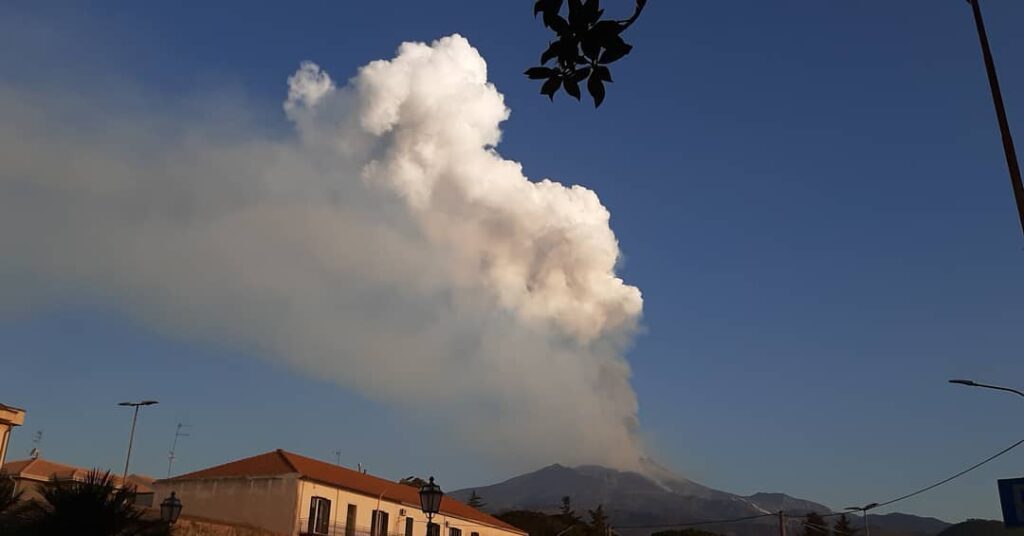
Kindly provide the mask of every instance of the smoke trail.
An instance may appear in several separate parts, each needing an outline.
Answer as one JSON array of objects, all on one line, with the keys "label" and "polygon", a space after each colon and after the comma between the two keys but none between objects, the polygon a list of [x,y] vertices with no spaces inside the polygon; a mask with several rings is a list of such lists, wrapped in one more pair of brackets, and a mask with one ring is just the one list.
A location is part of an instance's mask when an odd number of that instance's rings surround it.
[{"label": "smoke trail", "polygon": [[232,343],[392,404],[413,406],[427,401],[447,408],[451,428],[486,454],[534,462],[593,462],[633,468],[641,455],[635,432],[637,405],[624,355],[643,308],[639,291],[615,276],[619,252],[606,210],[592,191],[547,180],[529,181],[518,165],[495,152],[508,111],[501,95],[487,80],[486,63],[464,38],[455,34],[433,43],[404,43],[393,60],[368,63],[347,85],[339,85],[314,64],[306,62],[289,80],[284,110],[298,134],[287,141],[258,138],[207,120],[188,120],[155,112],[100,114],[65,98],[0,88],[0,162],[0,249],[1,303],[14,310],[84,298],[114,305],[179,337]]}]

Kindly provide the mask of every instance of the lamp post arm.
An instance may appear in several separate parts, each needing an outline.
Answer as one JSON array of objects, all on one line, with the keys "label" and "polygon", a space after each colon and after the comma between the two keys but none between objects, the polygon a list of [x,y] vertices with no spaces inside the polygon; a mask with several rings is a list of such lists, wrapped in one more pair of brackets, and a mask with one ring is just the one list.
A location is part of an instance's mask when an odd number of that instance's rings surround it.
[{"label": "lamp post arm", "polygon": [[1024,398],[1024,392],[1016,389],[1005,387],[987,384],[975,383],[975,386],[980,387],[1003,391],[1010,392],[1018,395]]}]

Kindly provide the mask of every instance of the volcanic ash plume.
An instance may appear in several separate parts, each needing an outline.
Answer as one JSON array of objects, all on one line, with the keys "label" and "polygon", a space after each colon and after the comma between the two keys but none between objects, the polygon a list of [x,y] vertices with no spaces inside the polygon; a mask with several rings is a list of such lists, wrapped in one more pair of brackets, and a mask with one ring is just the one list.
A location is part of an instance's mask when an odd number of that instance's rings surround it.
[{"label": "volcanic ash plume", "polygon": [[111,105],[97,106],[59,94],[38,95],[12,88],[0,88],[0,158],[4,167],[0,180],[0,303],[24,308],[86,300],[115,306],[161,330],[187,339],[234,344],[399,407],[413,408],[426,402],[443,408],[447,425],[482,452],[526,464],[556,460],[635,467],[641,455],[635,433],[637,406],[624,356],[642,310],[641,293],[614,274],[619,251],[607,211],[592,190],[546,180],[528,181],[518,165],[495,152],[508,111],[499,92],[487,82],[486,63],[462,36],[455,35],[431,43],[404,43],[393,60],[370,62],[346,85],[336,84],[327,73],[308,61],[289,79],[284,110],[298,133],[284,140],[247,134],[233,122],[153,111],[110,113]]}]

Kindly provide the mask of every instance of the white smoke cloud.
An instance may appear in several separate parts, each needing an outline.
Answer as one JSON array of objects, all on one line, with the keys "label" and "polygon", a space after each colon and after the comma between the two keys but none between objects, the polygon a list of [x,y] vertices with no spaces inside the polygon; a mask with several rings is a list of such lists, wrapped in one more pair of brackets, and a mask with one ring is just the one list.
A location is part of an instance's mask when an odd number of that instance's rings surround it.
[{"label": "white smoke cloud", "polygon": [[524,462],[593,462],[633,468],[642,454],[635,431],[637,406],[623,354],[637,327],[642,307],[641,293],[614,274],[619,251],[607,211],[593,191],[548,180],[529,181],[518,165],[495,152],[508,111],[499,92],[487,81],[486,62],[464,38],[455,34],[432,43],[403,43],[394,59],[367,64],[347,85],[339,86],[317,66],[306,61],[290,79],[284,108],[298,135],[283,141],[230,130],[217,122],[155,112],[110,114],[64,99],[0,87],[0,251],[0,302],[11,310],[83,299],[114,305],[158,328],[184,338],[232,343],[394,405],[413,407],[426,402],[446,408],[452,430],[483,453]]}]

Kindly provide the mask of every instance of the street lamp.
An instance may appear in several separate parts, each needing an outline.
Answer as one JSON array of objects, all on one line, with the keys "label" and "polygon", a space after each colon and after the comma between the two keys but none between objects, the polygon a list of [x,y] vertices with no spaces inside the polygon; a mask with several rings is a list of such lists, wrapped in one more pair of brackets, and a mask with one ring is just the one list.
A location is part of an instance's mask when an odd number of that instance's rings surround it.
[{"label": "street lamp", "polygon": [[987,36],[978,0],[967,0],[971,6],[982,52],[1001,135],[1003,147],[1022,230],[1024,232],[1024,185],[1012,138],[994,63]]},{"label": "street lamp", "polygon": [[427,529],[427,536],[438,536],[439,530],[439,526],[432,523],[433,516],[439,512],[441,503],[444,494],[439,485],[434,482],[434,477],[431,476],[428,483],[424,484],[419,491],[421,509],[428,518]]},{"label": "street lamp", "polygon": [[967,379],[950,379],[949,383],[973,387],[977,387],[997,390],[1011,392],[1024,397],[1024,392],[1016,389],[980,383]]},{"label": "street lamp", "polygon": [[865,536],[870,536],[869,529],[867,514],[868,510],[878,507],[879,503],[875,502],[859,507],[847,507],[846,510],[851,511],[861,511],[864,523]]},{"label": "street lamp", "polygon": [[145,400],[137,402],[121,402],[117,405],[128,407],[134,407],[134,410],[126,459],[122,479],[122,486],[126,486],[129,466],[137,418],[140,407],[158,404],[158,401],[152,400]]},{"label": "street lamp", "polygon": [[162,520],[170,524],[174,524],[177,520],[183,507],[181,501],[175,497],[175,492],[172,491],[169,497],[160,503],[160,514]]}]

